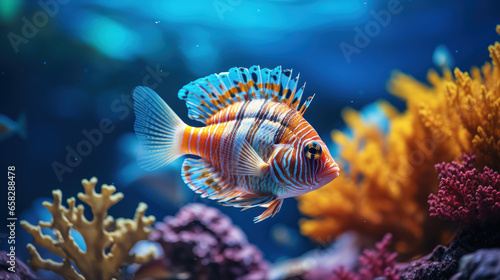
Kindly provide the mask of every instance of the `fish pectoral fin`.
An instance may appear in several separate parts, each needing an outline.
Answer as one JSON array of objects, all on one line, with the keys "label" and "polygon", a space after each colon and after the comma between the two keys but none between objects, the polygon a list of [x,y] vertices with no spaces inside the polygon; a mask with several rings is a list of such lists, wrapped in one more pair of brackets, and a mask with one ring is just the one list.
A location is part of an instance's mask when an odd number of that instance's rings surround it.
[{"label": "fish pectoral fin", "polygon": [[231,167],[230,171],[231,175],[242,176],[251,176],[262,177],[269,168],[269,164],[264,161],[257,153],[254,149],[248,142],[245,138],[243,134],[236,136],[232,144],[233,146],[230,150],[234,152],[227,156],[228,160],[227,162]]},{"label": "fish pectoral fin", "polygon": [[[265,204],[268,208],[260,215],[254,218],[254,223],[257,223],[262,221],[270,217],[272,217],[277,213],[280,211],[283,201],[283,199],[276,199],[278,200],[273,200],[273,201],[267,204]],[[260,205],[263,206],[265,205]]]}]

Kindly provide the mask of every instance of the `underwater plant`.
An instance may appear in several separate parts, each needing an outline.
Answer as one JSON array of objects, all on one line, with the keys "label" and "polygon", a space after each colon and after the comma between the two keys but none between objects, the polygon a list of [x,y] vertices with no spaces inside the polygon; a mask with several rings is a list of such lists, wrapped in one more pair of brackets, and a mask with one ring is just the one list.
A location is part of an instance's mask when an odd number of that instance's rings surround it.
[{"label": "underwater plant", "polygon": [[429,195],[430,214],[444,220],[453,220],[461,226],[448,248],[441,245],[437,246],[431,254],[411,262],[402,270],[402,279],[423,279],[423,277],[431,277],[427,279],[447,279],[457,272],[459,260],[465,255],[482,248],[500,247],[500,200],[500,174],[486,166],[479,172],[474,166],[475,156],[464,155],[461,162],[454,162],[437,164],[435,169],[439,172],[440,186],[438,193]]},{"label": "underwater plant", "polygon": [[163,249],[163,256],[158,260],[142,265],[136,273],[137,279],[163,277],[168,274],[172,278],[195,279],[267,279],[268,265],[258,248],[248,242],[245,235],[241,229],[231,223],[230,218],[223,214],[217,209],[200,204],[192,204],[185,205],[174,217],[166,216],[163,222],[155,223],[155,229],[150,236],[150,240],[159,243]]},{"label": "underwater plant", "polygon": [[[355,110],[344,110],[343,117],[352,134],[334,130],[332,137],[340,152],[340,164],[346,171],[339,178],[316,191],[298,197],[300,211],[311,218],[300,221],[301,232],[317,241],[331,241],[344,232],[352,230],[365,234],[372,238],[380,238],[386,232],[393,232],[397,250],[409,257],[414,254],[428,251],[441,240],[445,240],[451,236],[453,230],[446,224],[427,215],[427,194],[437,191],[438,178],[428,175],[434,173],[433,164],[454,160],[464,153],[476,153],[478,167],[488,166],[497,171],[500,165],[500,68],[500,45],[497,41],[489,50],[492,64],[486,63],[481,70],[473,67],[470,75],[457,69],[452,73],[445,69],[442,77],[432,70],[427,74],[430,86],[420,82],[409,76],[396,72],[389,83],[388,88],[390,92],[406,101],[407,110],[399,114],[391,105],[381,102],[380,107],[389,120],[390,126],[387,133],[367,122]],[[500,35],[500,24],[496,30]]]},{"label": "underwater plant", "polygon": [[[78,193],[78,198],[90,206],[93,216],[92,220],[87,220],[84,214],[84,205],[76,206],[74,197],[67,199],[68,208],[62,205],[62,190],[53,190],[54,203],[46,202],[42,203],[50,212],[53,217],[50,222],[40,221],[37,227],[25,221],[21,222],[22,227],[33,236],[35,243],[46,248],[52,253],[62,257],[62,262],[57,262],[50,259],[42,259],[33,243],[26,246],[32,258],[27,262],[36,270],[41,269],[53,271],[69,280],[75,279],[100,280],[113,279],[121,273],[121,266],[137,263],[143,263],[148,261],[154,256],[150,254],[140,255],[128,254],[137,241],[146,239],[152,230],[151,226],[155,220],[154,216],[144,217],[147,207],[146,203],[140,203],[136,210],[134,220],[121,218],[115,219],[107,213],[109,208],[120,201],[123,197],[123,193],[115,193],[116,187],[103,184],[101,188],[101,194],[94,191],[97,180],[94,176],[90,181],[83,179],[82,184],[86,193]],[[71,228],[77,231],[85,238],[86,250],[82,250],[74,240],[71,234]],[[54,230],[55,239],[42,233],[42,228],[49,228]]]}]

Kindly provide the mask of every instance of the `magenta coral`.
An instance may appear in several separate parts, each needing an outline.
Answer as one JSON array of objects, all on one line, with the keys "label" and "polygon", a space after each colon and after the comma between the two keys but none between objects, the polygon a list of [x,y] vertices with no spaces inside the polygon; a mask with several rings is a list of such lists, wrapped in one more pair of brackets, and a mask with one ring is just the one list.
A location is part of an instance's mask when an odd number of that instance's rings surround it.
[{"label": "magenta coral", "polygon": [[458,223],[461,227],[449,247],[439,246],[429,255],[409,263],[402,271],[401,278],[405,280],[422,279],[448,279],[457,272],[459,260],[466,254],[471,253],[482,248],[492,248],[500,246],[500,234],[498,230],[500,223],[500,175],[489,168],[485,166],[480,173],[474,166],[475,156],[462,155],[461,162],[442,163],[435,166],[439,174],[440,188],[437,194],[431,194],[428,201],[430,205],[430,215],[438,217],[443,220],[451,220]]},{"label": "magenta coral", "polygon": [[483,172],[479,172],[473,165],[476,156],[464,155],[461,159],[461,163],[456,162],[436,164],[436,169],[439,173],[440,184],[438,194],[429,194],[430,216],[436,216],[443,220],[452,220],[462,225],[467,225],[485,222],[494,223],[500,218],[500,174],[485,166]]},{"label": "magenta coral", "polygon": [[365,249],[359,259],[359,272],[356,274],[341,267],[333,271],[334,276],[332,280],[370,280],[379,277],[384,277],[385,280],[395,280],[400,279],[398,270],[395,268],[396,262],[397,252],[391,252],[390,247],[392,239],[392,235],[388,233],[383,238],[381,241],[376,243],[375,250]]}]

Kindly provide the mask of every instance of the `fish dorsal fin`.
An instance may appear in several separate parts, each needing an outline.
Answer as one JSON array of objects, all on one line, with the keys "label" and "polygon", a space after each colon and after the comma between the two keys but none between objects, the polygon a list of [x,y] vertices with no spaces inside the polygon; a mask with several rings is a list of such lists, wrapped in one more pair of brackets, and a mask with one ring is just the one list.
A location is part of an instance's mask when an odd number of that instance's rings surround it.
[{"label": "fish dorsal fin", "polygon": [[287,104],[290,108],[297,109],[299,105],[305,86],[298,88],[298,82],[299,76],[292,78],[292,70],[282,70],[281,65],[273,69],[261,68],[258,66],[253,66],[249,68],[237,67],[232,68],[227,72],[217,74],[213,74],[196,80],[188,84],[181,89],[178,94],[179,98],[186,101],[190,118],[205,123],[208,119],[219,111],[234,103],[248,100],[263,99],[268,99]]},{"label": "fish dorsal fin", "polygon": [[312,101],[315,95],[308,97],[306,101],[304,103],[299,111],[300,114],[303,115],[304,115],[304,114],[308,108]]}]

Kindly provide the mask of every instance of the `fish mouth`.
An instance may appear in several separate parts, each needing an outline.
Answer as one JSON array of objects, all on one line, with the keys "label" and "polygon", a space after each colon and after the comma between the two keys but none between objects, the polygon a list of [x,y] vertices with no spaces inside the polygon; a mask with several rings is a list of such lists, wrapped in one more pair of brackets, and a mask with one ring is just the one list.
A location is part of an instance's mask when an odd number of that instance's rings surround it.
[{"label": "fish mouth", "polygon": [[333,162],[330,166],[319,173],[317,175],[322,185],[324,185],[332,181],[340,175],[340,169],[337,163],[335,162]]}]

